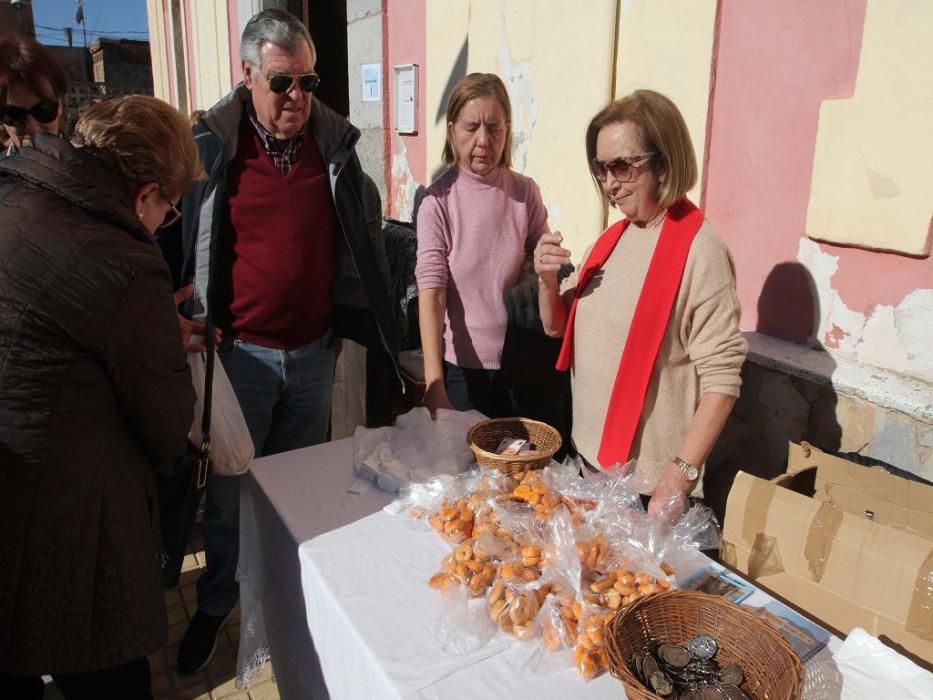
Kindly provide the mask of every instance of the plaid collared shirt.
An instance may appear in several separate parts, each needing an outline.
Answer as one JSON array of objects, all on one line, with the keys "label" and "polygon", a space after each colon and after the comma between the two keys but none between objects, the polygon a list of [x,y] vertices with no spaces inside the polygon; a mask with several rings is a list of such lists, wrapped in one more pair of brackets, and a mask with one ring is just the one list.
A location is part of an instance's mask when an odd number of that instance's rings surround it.
[{"label": "plaid collared shirt", "polygon": [[264,145],[267,154],[282,174],[287,174],[296,160],[304,137],[304,130],[290,139],[282,141],[278,140],[261,125],[256,116],[254,108],[250,105],[247,110],[251,122]]}]

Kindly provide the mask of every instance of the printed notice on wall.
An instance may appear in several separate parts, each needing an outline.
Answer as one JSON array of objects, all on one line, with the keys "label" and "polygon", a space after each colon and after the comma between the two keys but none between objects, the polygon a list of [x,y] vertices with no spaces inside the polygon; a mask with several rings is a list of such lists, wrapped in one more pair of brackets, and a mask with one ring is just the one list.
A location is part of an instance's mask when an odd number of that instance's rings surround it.
[{"label": "printed notice on wall", "polygon": [[362,88],[362,102],[378,102],[382,100],[381,69],[381,63],[374,63],[372,64],[364,64],[361,66]]},{"label": "printed notice on wall", "polygon": [[417,73],[417,64],[394,66],[396,99],[395,120],[395,128],[398,133],[405,134],[413,134],[417,132],[417,96],[418,92]]}]

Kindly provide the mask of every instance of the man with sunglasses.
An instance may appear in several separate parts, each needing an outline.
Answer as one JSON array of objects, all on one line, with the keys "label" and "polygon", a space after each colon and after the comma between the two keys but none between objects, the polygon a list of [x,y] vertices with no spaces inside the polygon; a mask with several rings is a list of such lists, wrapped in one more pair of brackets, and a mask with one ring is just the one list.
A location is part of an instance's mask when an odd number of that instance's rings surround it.
[{"label": "man with sunglasses", "polygon": [[[353,149],[361,132],[313,96],[320,81],[315,71],[316,51],[307,29],[294,16],[279,10],[264,10],[247,22],[240,44],[244,81],[205,114],[193,130],[208,178],[182,200],[182,229],[162,236],[167,260],[181,260],[175,271],[177,287],[195,284],[190,313],[194,321],[212,321],[223,333],[217,354],[235,389],[258,457],[325,442],[328,434],[337,336],[348,337],[394,358],[396,345],[386,259],[381,237],[381,207]],[[208,476],[204,530],[207,568],[198,583],[198,610],[178,651],[178,669],[184,673],[195,673],[209,664],[220,632],[238,599],[237,567],[240,477]],[[173,512],[163,512],[163,523],[179,522]],[[165,511],[171,511],[174,504],[163,497]],[[165,541],[178,537],[162,528]],[[168,555],[180,562],[180,551]],[[178,570],[167,573],[169,584]]]},{"label": "man with sunglasses", "polygon": [[66,93],[67,86],[65,74],[55,59],[47,49],[34,40],[14,35],[0,37],[0,121],[9,139],[9,146],[0,157],[13,155],[23,147],[30,145],[37,133],[60,135],[61,97]]}]

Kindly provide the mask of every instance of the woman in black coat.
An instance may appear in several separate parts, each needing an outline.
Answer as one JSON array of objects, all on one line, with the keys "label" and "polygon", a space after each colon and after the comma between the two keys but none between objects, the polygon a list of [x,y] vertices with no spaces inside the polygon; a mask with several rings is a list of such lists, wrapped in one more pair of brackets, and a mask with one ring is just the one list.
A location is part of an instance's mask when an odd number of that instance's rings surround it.
[{"label": "woman in black coat", "polygon": [[39,133],[32,147],[0,162],[0,697],[41,697],[41,674],[51,674],[66,697],[150,697],[147,655],[161,647],[167,636],[161,581],[153,470],[185,452],[195,396],[185,358],[168,270],[152,234],[177,216],[176,202],[202,172],[187,120],[170,106],[152,97],[132,96],[94,105],[77,124],[74,143]]}]

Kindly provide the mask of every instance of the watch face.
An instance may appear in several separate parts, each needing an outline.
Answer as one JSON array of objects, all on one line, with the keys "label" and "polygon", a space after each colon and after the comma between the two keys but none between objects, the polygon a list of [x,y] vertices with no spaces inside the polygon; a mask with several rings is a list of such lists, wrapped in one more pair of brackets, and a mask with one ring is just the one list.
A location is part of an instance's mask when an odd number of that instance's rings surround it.
[{"label": "watch face", "polygon": [[684,470],[688,479],[692,481],[698,479],[698,470],[694,466],[689,466]]}]

